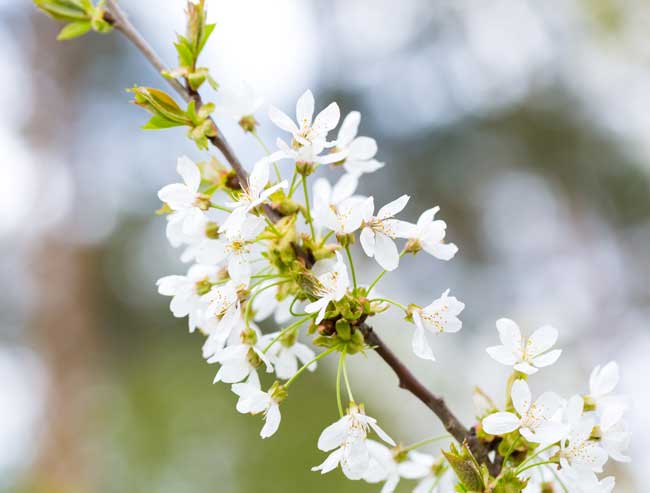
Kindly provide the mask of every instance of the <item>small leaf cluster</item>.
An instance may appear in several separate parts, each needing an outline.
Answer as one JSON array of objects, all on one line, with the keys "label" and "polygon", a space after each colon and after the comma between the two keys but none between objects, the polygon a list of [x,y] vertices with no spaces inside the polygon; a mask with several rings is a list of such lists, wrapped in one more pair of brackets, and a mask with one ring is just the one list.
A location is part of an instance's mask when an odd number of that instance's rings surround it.
[{"label": "small leaf cluster", "polygon": [[105,18],[104,0],[100,0],[95,6],[91,0],[33,0],[36,6],[56,20],[67,22],[67,23],[57,36],[57,40],[66,40],[75,38],[83,35],[91,30],[102,33],[106,33],[111,31],[113,27]]},{"label": "small leaf cluster", "polygon": [[174,45],[177,51],[179,67],[173,70],[162,72],[165,77],[176,79],[181,76],[186,80],[188,85],[193,91],[197,91],[206,80],[214,89],[218,89],[218,84],[210,75],[207,67],[197,67],[197,61],[200,54],[214,29],[216,24],[207,24],[207,14],[203,0],[196,3],[188,2],[186,13],[187,17],[186,35],[177,34],[177,41]]}]

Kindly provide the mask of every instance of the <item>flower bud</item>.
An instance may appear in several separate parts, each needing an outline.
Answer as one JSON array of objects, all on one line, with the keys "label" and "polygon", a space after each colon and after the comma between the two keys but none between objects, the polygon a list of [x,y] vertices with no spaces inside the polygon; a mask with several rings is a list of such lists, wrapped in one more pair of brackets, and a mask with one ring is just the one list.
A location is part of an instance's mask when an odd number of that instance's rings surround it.
[{"label": "flower bud", "polygon": [[242,117],[240,121],[238,122],[241,128],[246,132],[255,132],[255,127],[259,124],[256,120],[253,115],[247,115],[243,117]]}]

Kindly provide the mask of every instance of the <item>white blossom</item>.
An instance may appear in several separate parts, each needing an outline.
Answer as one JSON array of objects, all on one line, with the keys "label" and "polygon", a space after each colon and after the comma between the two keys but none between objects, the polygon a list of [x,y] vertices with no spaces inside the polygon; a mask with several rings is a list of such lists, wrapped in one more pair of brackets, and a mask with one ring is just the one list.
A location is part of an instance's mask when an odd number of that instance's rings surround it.
[{"label": "white blossom", "polygon": [[219,97],[215,112],[216,115],[223,115],[238,123],[246,119],[253,117],[254,113],[262,107],[264,100],[256,94],[250,85],[241,80],[239,83],[228,86],[221,87],[218,92]]},{"label": "white blossom", "polygon": [[436,361],[429,340],[432,335],[436,335],[444,332],[451,333],[458,332],[462,327],[462,323],[458,316],[466,306],[456,298],[452,296],[448,296],[449,289],[442,293],[442,296],[423,308],[416,309],[412,311],[413,321],[415,325],[415,331],[412,340],[412,350],[419,358]]},{"label": "white blossom", "polygon": [[187,156],[183,156],[178,159],[177,166],[177,172],[183,178],[183,183],[176,183],[167,185],[159,190],[158,195],[159,199],[165,203],[174,211],[168,218],[168,236],[173,245],[169,230],[179,226],[184,234],[192,234],[198,230],[202,223],[206,201],[206,197],[199,193],[201,178],[199,168]]},{"label": "white blossom", "polygon": [[536,373],[538,369],[554,364],[561,354],[561,349],[551,350],[558,338],[558,330],[548,325],[539,328],[528,338],[524,340],[518,325],[512,320],[505,318],[500,318],[496,323],[502,345],[487,348],[488,354],[498,362],[508,366],[513,366],[514,370],[530,375]]},{"label": "white blossom", "polygon": [[241,343],[230,345],[219,351],[207,359],[208,363],[220,363],[221,365],[212,383],[221,381],[228,383],[236,383],[248,378],[251,374],[256,372],[257,368],[264,364],[267,374],[273,371],[272,363],[264,353],[263,348],[258,344],[260,335],[258,330],[252,327],[244,330],[240,333]]},{"label": "white blossom", "polygon": [[[295,335],[293,334],[285,339],[282,338],[271,346],[267,353],[274,367],[276,375],[279,379],[288,380],[299,370],[299,364],[306,364],[312,360],[315,356],[314,352],[310,347],[295,340]],[[274,332],[264,335],[261,345],[265,347],[278,336],[281,332]],[[314,362],[306,368],[310,371],[315,371],[318,363]]]},{"label": "white blossom", "polygon": [[[333,210],[352,197],[358,185],[358,178],[354,175],[347,173],[340,177],[333,187],[326,178],[320,178],[316,179],[312,187],[313,203],[311,214],[315,228],[319,231],[323,227],[327,225]],[[359,215],[359,225],[361,221],[361,215]]]},{"label": "white blossom", "polygon": [[381,267],[387,271],[391,271],[397,268],[399,261],[399,252],[393,239],[403,236],[408,225],[403,221],[392,219],[395,215],[402,211],[408,202],[410,197],[406,194],[382,207],[374,217],[374,201],[372,196],[363,202],[363,228],[360,235],[360,242],[365,253],[370,257],[374,257]]},{"label": "white blossom", "polygon": [[434,219],[435,214],[441,209],[437,206],[423,212],[419,217],[416,224],[407,223],[401,237],[409,239],[410,249],[416,251],[422,249],[431,255],[441,260],[449,260],[453,258],[458,251],[458,247],[452,243],[445,243],[444,239],[446,235],[446,221]]},{"label": "white blossom", "polygon": [[326,149],[324,141],[309,142],[298,147],[294,147],[290,146],[279,137],[275,142],[279,149],[268,157],[268,161],[278,161],[284,159],[290,159],[298,163],[309,164],[314,165],[314,169],[318,165],[332,164],[344,160],[347,155],[347,151],[341,151],[329,152],[322,154]]},{"label": "white blossom", "polygon": [[237,383],[232,385],[232,391],[240,397],[236,406],[237,411],[244,414],[259,414],[263,412],[265,423],[259,435],[264,439],[271,436],[276,432],[279,427],[281,419],[281,415],[279,407],[279,402],[274,396],[272,391],[265,392],[261,390],[260,382],[257,373],[252,372],[245,383]]},{"label": "white blossom", "polygon": [[370,463],[370,454],[367,443],[367,433],[371,429],[385,442],[394,446],[395,442],[378,426],[375,419],[366,415],[361,407],[353,404],[348,410],[347,414],[334,423],[323,430],[318,441],[318,448],[325,452],[333,451],[321,465],[312,468],[312,471],[320,471],[322,475],[331,471],[340,465],[344,474],[350,479],[361,479],[368,470]]},{"label": "white blossom", "polygon": [[226,261],[229,276],[235,283],[247,285],[252,272],[250,263],[253,259],[256,245],[255,241],[265,227],[265,222],[263,218],[246,214],[242,221],[237,224],[232,224],[229,228],[222,230],[220,238],[203,242],[197,247],[196,256],[199,262],[207,264],[216,264]]},{"label": "white blossom", "polygon": [[310,313],[318,313],[315,323],[320,323],[324,317],[329,303],[334,301],[339,301],[345,294],[349,286],[348,269],[337,251],[335,259],[325,259],[317,261],[312,268],[312,273],[318,282],[315,295],[319,299],[308,304],[305,308],[305,312]]},{"label": "white blossom", "polygon": [[512,384],[511,397],[513,405],[517,414],[509,412],[496,412],[483,419],[482,425],[485,432],[494,435],[502,435],[518,430],[525,439],[531,442],[549,445],[561,439],[567,431],[561,423],[552,421],[553,417],[563,404],[561,398],[554,393],[550,392],[543,393],[536,401],[532,402],[531,393],[527,383],[522,379],[518,379]]},{"label": "white blossom", "polygon": [[207,305],[203,296],[211,289],[212,283],[216,282],[218,271],[217,267],[202,265],[192,265],[185,276],[177,275],[171,275],[160,278],[156,283],[160,294],[167,296],[172,296],[170,304],[170,309],[175,317],[181,318],[189,315],[188,322],[190,332],[194,331],[201,316],[203,311]]},{"label": "white blossom", "polygon": [[356,175],[360,175],[364,173],[371,173],[383,167],[384,163],[378,161],[374,158],[377,151],[377,145],[374,139],[367,137],[357,137],[359,123],[361,116],[358,111],[352,111],[344,119],[339,130],[335,144],[336,148],[340,151],[344,151],[346,155],[343,165],[345,170],[349,173]]},{"label": "white blossom", "polygon": [[368,450],[370,459],[368,468],[363,476],[363,480],[370,483],[384,482],[380,493],[393,493],[400,479],[399,464],[395,459],[393,451],[381,443],[374,440],[367,439],[366,444]]},{"label": "white blossom", "polygon": [[296,118],[297,124],[287,114],[272,106],[269,109],[269,117],[273,123],[282,129],[292,134],[294,141],[303,146],[307,146],[311,144],[325,145],[327,133],[338,125],[340,117],[340,111],[338,105],[334,102],[329,105],[317,115],[315,119],[313,117],[315,104],[313,93],[308,89],[298,100],[296,106]]}]

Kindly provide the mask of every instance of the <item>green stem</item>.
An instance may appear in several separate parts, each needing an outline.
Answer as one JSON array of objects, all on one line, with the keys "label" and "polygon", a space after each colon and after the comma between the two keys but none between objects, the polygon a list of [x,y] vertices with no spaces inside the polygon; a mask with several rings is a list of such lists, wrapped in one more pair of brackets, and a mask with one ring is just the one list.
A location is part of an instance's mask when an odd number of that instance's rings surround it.
[{"label": "green stem", "polygon": [[216,209],[230,213],[232,213],[232,209],[227,208],[227,207],[212,203],[210,203],[210,207]]},{"label": "green stem", "polygon": [[353,282],[354,289],[356,292],[357,286],[357,282],[355,269],[353,261],[350,250],[349,245],[346,245],[345,249],[350,266]]},{"label": "green stem", "polygon": [[[387,270],[383,270],[374,280],[370,285],[367,290],[367,293],[369,293],[388,271]],[[399,254],[400,258],[404,256],[406,254],[406,250],[404,250]]]},{"label": "green stem", "polygon": [[[288,282],[288,280],[284,279],[283,280],[270,284],[261,288],[251,295],[247,302],[244,318],[247,328],[251,327],[250,326],[250,316],[252,309],[253,302],[258,295],[266,290],[284,283]],[[253,287],[265,282],[267,280],[262,280],[253,286]]]},{"label": "green stem", "polygon": [[316,362],[335,351],[338,348],[335,346],[321,353],[316,356],[311,360],[302,366],[284,385],[285,388],[288,388],[297,378],[301,373],[311,365]]},{"label": "green stem", "polygon": [[351,402],[355,402],[355,400],[352,393],[347,371],[346,356],[346,350],[344,349],[342,353],[343,361],[343,375],[349,400]]},{"label": "green stem", "polygon": [[408,452],[429,444],[446,439],[453,438],[450,434],[445,434],[440,436],[439,436],[420,441],[408,446],[408,447],[402,449],[403,451]]},{"label": "green stem", "polygon": [[535,454],[528,458],[523,461],[519,466],[519,467],[523,467],[524,466],[533,460],[541,454],[546,451],[556,446],[556,444],[551,444],[536,452]]},{"label": "green stem", "polygon": [[538,462],[516,470],[515,474],[518,475],[527,470],[535,467],[544,465],[549,464],[556,464],[556,462],[551,460],[548,461]]},{"label": "green stem", "polygon": [[385,298],[375,298],[369,301],[372,303],[377,301],[381,301],[386,302],[395,306],[405,311],[406,313],[409,309],[404,305],[395,301]]},{"label": "green stem", "polygon": [[281,339],[282,335],[283,336],[297,327],[301,325],[307,320],[312,317],[311,315],[301,319],[286,327],[280,330],[278,334],[274,339],[270,341],[268,345],[264,348],[262,352],[265,353],[277,342]]},{"label": "green stem", "polygon": [[503,461],[504,465],[512,453],[515,449],[516,445],[517,445],[521,438],[520,434],[513,442],[512,444],[504,456]]},{"label": "green stem", "polygon": [[292,197],[294,192],[295,192],[295,188],[296,180],[298,175],[297,170],[294,170],[294,171],[290,185],[289,189],[289,193],[288,198],[290,198]]},{"label": "green stem", "polygon": [[564,483],[560,478],[555,469],[551,468],[553,467],[547,467],[552,473],[555,478],[560,484],[562,488],[565,493],[569,493],[569,491],[567,487]]},{"label": "green stem", "polygon": [[[250,132],[263,149],[267,156],[271,154],[270,151],[264,142],[259,135],[256,130],[254,130]],[[273,164],[276,175],[278,182],[282,182],[282,177],[278,167],[277,162],[274,161]]]},{"label": "green stem", "polygon": [[313,241],[315,241],[315,232],[310,208],[309,197],[307,186],[307,181],[303,175],[302,182],[306,208],[306,220],[310,228],[311,236]]},{"label": "green stem", "polygon": [[289,307],[289,311],[292,316],[299,317],[309,315],[306,313],[297,313],[293,311],[293,308],[295,304],[298,300],[298,296],[295,296],[293,300]]},{"label": "green stem", "polygon": [[341,393],[341,377],[344,358],[345,358],[344,353],[341,353],[339,360],[337,371],[336,382],[336,390],[337,404],[340,417],[343,417],[344,415],[342,404]]},{"label": "green stem", "polygon": [[319,245],[321,247],[323,247],[328,239],[334,234],[334,231],[329,231],[322,239]]}]

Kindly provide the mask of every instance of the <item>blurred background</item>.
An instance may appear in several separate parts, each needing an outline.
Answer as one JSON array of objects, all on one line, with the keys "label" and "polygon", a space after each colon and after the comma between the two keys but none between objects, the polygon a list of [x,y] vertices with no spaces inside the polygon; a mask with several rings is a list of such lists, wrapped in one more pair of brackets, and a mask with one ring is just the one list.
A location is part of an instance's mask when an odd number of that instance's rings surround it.
[{"label": "blurred background", "polygon": [[[633,464],[609,467],[618,477],[617,492],[641,492],[650,464],[648,423],[650,355],[650,180],[650,5],[642,0],[435,0],[207,1],[217,28],[202,59],[222,86],[244,78],[271,103],[289,111],[306,87],[315,91],[318,108],[335,99],[347,111],[362,111],[361,134],[376,137],[386,168],[362,181],[361,193],[373,192],[379,205],[407,192],[413,197],[403,217],[415,221],[420,211],[437,204],[460,251],[452,263],[422,255],[403,259],[401,273],[385,276],[380,291],[403,302],[428,303],[448,287],[467,305],[462,333],[437,339],[435,366],[411,357],[409,327],[395,316],[385,315],[375,326],[430,388],[444,395],[468,424],[472,422],[471,386],[477,384],[501,402],[508,370],[488,358],[483,348],[497,343],[494,320],[505,315],[518,321],[527,333],[548,322],[559,328],[564,353],[558,364],[532,379],[534,394],[551,387],[566,396],[586,390],[590,370],[615,358],[622,369],[621,391],[632,396]],[[297,385],[283,409],[281,432],[270,440],[259,440],[260,420],[234,412],[235,397],[226,386],[211,385],[216,368],[201,360],[201,336],[188,334],[185,321],[173,318],[153,285],[159,276],[185,271],[164,237],[165,220],[152,214],[159,206],[155,191],[175,179],[175,158],[184,152],[196,160],[207,158],[177,130],[145,133],[138,128],[148,117],[129,103],[124,89],[135,83],[163,87],[161,79],[119,35],[89,35],[77,41],[55,42],[60,26],[23,0],[0,0],[0,68],[5,75],[0,92],[0,417],[0,492],[19,492],[369,492],[379,487],[345,480],[338,471],[322,477],[308,469],[324,459],[315,444],[321,429],[337,417],[331,366]],[[393,375],[374,354],[352,359],[351,377],[357,393],[391,434],[406,442],[440,433],[440,424],[418,401],[398,389]],[[123,0],[122,6],[167,62],[174,65],[173,37],[183,30],[183,1]],[[223,123],[223,131],[249,165],[261,156],[260,148],[236,126]],[[359,256],[365,280],[374,278],[378,266]],[[278,135],[261,113],[261,133],[269,143]]]}]

